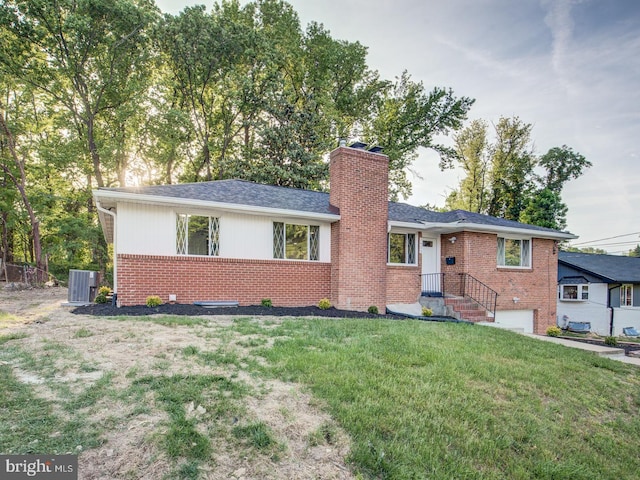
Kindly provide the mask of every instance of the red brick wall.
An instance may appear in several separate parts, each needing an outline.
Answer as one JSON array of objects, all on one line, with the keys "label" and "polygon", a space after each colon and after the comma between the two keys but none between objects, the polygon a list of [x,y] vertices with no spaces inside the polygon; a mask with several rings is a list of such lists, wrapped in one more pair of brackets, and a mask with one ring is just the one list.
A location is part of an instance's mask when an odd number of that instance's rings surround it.
[{"label": "red brick wall", "polygon": [[339,209],[341,220],[332,224],[332,242],[331,297],[332,303],[339,308],[355,310],[365,310],[372,305],[377,306],[380,311],[384,311],[386,303],[387,224],[388,218],[388,160],[386,156],[348,147],[340,147],[331,153],[330,168],[330,204]]},{"label": "red brick wall", "polygon": [[178,303],[190,303],[201,300],[230,300],[239,301],[241,305],[259,305],[262,298],[270,298],[275,306],[296,306],[317,305],[319,299],[330,297],[330,263],[263,260],[232,259],[211,257],[156,256],[121,254],[118,257],[118,298],[122,305],[135,305],[144,304],[149,295],[159,295],[164,302],[168,301],[169,294],[176,294]]},{"label": "red brick wall", "polygon": [[[444,235],[442,239],[442,273],[468,273],[498,292],[497,310],[534,310],[534,332],[545,333],[547,327],[556,324],[557,251],[554,247],[554,240],[532,238],[532,269],[516,269],[497,266],[497,235],[471,232],[457,232],[453,234]],[[456,256],[456,264],[452,266],[445,264],[445,257]],[[451,275],[445,275],[445,285],[452,289],[451,279],[456,278]],[[454,235],[457,239],[453,245],[448,239]],[[513,302],[514,296],[519,299],[517,303]]]},{"label": "red brick wall", "polygon": [[386,300],[387,304],[400,303],[416,303],[419,299],[421,292],[421,268],[418,266],[414,267],[396,266],[387,266],[386,283],[387,281],[387,295]]}]

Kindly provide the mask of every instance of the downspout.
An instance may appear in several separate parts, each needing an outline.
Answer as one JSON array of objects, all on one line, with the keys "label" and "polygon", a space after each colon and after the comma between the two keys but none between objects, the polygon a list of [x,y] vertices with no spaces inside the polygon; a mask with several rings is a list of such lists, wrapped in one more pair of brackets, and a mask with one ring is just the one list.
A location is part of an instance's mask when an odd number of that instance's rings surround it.
[{"label": "downspout", "polygon": [[96,204],[97,210],[101,212],[111,216],[113,219],[113,277],[113,285],[114,299],[117,299],[117,234],[117,217],[116,213],[110,210],[103,208],[100,204],[99,200],[96,200]]},{"label": "downspout", "polygon": [[607,306],[610,310],[610,316],[609,335],[613,337],[614,321],[614,309],[611,305],[611,291],[616,288],[620,287],[620,285],[616,285],[608,288],[607,302]]}]

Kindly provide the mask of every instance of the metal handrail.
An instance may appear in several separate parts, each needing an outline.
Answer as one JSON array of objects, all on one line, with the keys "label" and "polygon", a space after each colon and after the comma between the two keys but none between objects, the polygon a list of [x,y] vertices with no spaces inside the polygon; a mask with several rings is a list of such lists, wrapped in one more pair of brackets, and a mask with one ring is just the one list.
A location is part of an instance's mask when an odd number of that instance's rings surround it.
[{"label": "metal handrail", "polygon": [[486,310],[492,315],[495,315],[498,293],[494,290],[468,273],[454,273],[450,274],[440,273],[434,273],[430,274],[421,274],[421,291],[423,296],[438,296],[445,297],[445,293],[469,298],[478,304]]},{"label": "metal handrail", "polygon": [[468,273],[458,273],[462,278],[461,284],[462,284],[461,296],[468,297],[480,305],[492,315],[495,315],[498,293],[494,290]]},{"label": "metal handrail", "polygon": [[433,273],[431,274],[422,274],[420,275],[422,279],[421,284],[421,290],[422,296],[445,297],[445,288],[444,273]]}]

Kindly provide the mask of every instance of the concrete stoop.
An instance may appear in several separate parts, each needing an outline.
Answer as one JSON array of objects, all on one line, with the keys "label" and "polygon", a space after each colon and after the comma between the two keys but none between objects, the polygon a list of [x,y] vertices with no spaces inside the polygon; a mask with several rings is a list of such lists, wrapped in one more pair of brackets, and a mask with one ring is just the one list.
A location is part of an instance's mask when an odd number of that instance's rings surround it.
[{"label": "concrete stoop", "polygon": [[419,298],[419,303],[422,307],[426,307],[432,310],[434,316],[441,316],[452,317],[461,320],[459,313],[458,315],[451,306],[445,304],[444,298],[440,297],[429,297],[423,296]]},{"label": "concrete stoop", "polygon": [[485,322],[492,322],[492,318],[488,317],[486,311],[475,302],[467,298],[457,297],[432,297],[422,296],[419,300],[420,304],[431,309],[434,315],[452,317],[461,320],[470,321],[474,323]]}]

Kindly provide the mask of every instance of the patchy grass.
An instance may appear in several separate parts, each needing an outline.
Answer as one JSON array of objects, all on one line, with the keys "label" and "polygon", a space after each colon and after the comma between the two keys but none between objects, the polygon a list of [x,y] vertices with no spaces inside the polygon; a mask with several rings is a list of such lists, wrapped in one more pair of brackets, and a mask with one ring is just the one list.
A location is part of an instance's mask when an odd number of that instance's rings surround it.
[{"label": "patchy grass", "polygon": [[26,333],[22,332],[13,332],[13,333],[2,335],[0,335],[0,345],[2,345],[12,340],[18,340],[24,338],[28,336]]},{"label": "patchy grass", "polygon": [[514,479],[536,478],[609,479],[635,478],[640,467],[640,375],[637,368],[580,351],[534,340],[509,332],[460,324],[427,323],[412,321],[395,322],[372,320],[304,320],[283,323],[290,339],[277,339],[272,349],[263,349],[262,354],[274,365],[273,372],[282,378],[307,384],[314,394],[326,401],[333,416],[354,440],[350,460],[363,475],[374,478],[421,478]]},{"label": "patchy grass", "polygon": [[[268,394],[266,384],[275,378],[307,386],[316,399],[303,408],[322,406],[333,416],[298,435],[309,452],[332,450],[346,430],[352,440],[349,461],[359,478],[508,479],[634,479],[640,466],[640,370],[635,367],[505,331],[468,325],[370,319],[271,319],[239,318],[218,326],[203,318],[165,317],[124,317],[129,334],[118,324],[111,337],[76,324],[56,337],[38,339],[38,331],[0,335],[0,444],[4,453],[62,453],[96,447],[113,433],[141,428],[138,444],[150,449],[152,461],[168,465],[166,478],[198,479],[224,464],[215,460],[227,449],[238,462],[275,468],[288,457],[293,440],[283,441],[283,434],[295,420],[296,412],[279,397],[270,421],[247,412],[260,411],[256,399]],[[108,361],[83,354],[84,345],[116,349]],[[263,470],[245,472],[246,478],[272,478]],[[125,478],[143,478],[134,465]],[[135,352],[128,364],[119,362],[127,352]],[[149,328],[131,327],[144,320]]]},{"label": "patchy grass", "polygon": [[83,327],[81,328],[75,332],[74,337],[75,338],[86,338],[91,336],[94,334],[88,329]]},{"label": "patchy grass", "polygon": [[[153,392],[156,403],[168,414],[167,431],[157,439],[162,448],[170,458],[187,460],[180,468],[181,471],[197,472],[200,462],[209,460],[212,454],[212,446],[208,435],[201,431],[202,424],[214,428],[212,423],[231,418],[238,414],[238,400],[249,392],[244,384],[220,376],[202,375],[185,376],[181,375],[168,376],[147,376],[134,381],[129,394],[142,398],[145,392]],[[188,478],[193,478],[183,473]]]},{"label": "patchy grass", "polygon": [[8,365],[0,365],[0,434],[0,443],[3,454],[25,454],[38,453],[61,454],[72,452],[76,453],[82,450],[98,446],[100,442],[101,429],[79,414],[74,415],[72,419],[65,419],[54,411],[52,402],[38,397],[33,387],[18,380]]},{"label": "patchy grass", "polygon": [[23,321],[18,317],[2,310],[0,310],[0,329],[9,327],[14,326],[19,323],[23,323]]}]

